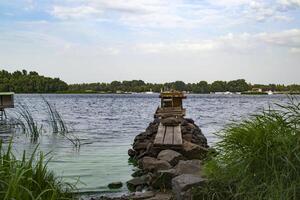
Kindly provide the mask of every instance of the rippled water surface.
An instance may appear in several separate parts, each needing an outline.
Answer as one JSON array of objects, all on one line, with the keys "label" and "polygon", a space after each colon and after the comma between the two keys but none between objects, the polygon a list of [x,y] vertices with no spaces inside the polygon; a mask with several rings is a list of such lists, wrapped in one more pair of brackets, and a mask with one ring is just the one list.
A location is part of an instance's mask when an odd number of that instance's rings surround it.
[{"label": "rippled water surface", "polygon": [[[59,136],[54,136],[50,133],[47,124],[48,119],[45,104],[40,95],[16,95],[15,99],[17,104],[26,104],[33,112],[33,114],[39,123],[43,124],[44,133],[39,142],[40,144],[39,149],[45,152],[51,152],[52,160],[48,166],[58,175],[69,181],[75,181],[79,176],[81,182],[77,185],[81,191],[108,191],[107,184],[114,181],[119,181],[126,182],[130,177],[133,167],[128,164],[127,150],[131,145],[135,136],[146,128],[149,122],[153,121],[153,115],[160,101],[157,94],[150,94],[106,95],[101,94],[86,95],[52,95],[43,95],[51,104],[55,105],[69,126],[76,131],[77,136],[81,139],[82,144],[79,150],[74,149],[71,143],[65,139]],[[184,106],[187,110],[187,117],[193,118],[200,127],[212,146],[217,140],[213,133],[219,130],[226,124],[234,120],[238,121],[246,117],[250,114],[256,113],[266,107],[271,103],[282,103],[287,101],[286,96],[275,95],[265,96],[218,95],[188,95],[188,97],[184,102]],[[24,148],[30,152],[35,146],[30,140],[22,135],[17,135],[14,139],[14,147],[16,152],[22,152]],[[12,114],[15,109],[10,109],[8,112]],[[126,190],[124,185],[121,191]]]}]

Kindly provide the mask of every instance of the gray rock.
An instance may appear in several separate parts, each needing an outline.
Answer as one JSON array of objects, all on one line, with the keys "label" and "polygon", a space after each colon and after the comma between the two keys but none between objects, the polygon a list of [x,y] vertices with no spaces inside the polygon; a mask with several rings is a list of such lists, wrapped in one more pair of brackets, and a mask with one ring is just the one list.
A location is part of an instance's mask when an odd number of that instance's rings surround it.
[{"label": "gray rock", "polygon": [[147,199],[151,198],[155,196],[155,193],[151,191],[148,191],[144,192],[135,192],[131,197],[130,195],[129,199],[134,200],[138,200]]},{"label": "gray rock", "polygon": [[121,182],[113,182],[109,184],[108,183],[108,188],[111,189],[118,189],[122,187],[123,185],[123,183]]},{"label": "gray rock", "polygon": [[164,170],[172,168],[171,167],[171,166],[168,162],[163,160],[159,160],[155,158],[146,156],[147,157],[143,157],[139,162],[139,166],[145,170],[152,171]]},{"label": "gray rock", "polygon": [[129,149],[128,151],[128,155],[131,157],[135,157],[136,155],[136,151],[132,149]]},{"label": "gray rock", "polygon": [[145,173],[143,170],[139,169],[135,171],[130,175],[133,177],[138,177],[144,175]]},{"label": "gray rock", "polygon": [[167,189],[171,189],[172,187],[172,186],[171,182],[174,177],[177,176],[176,170],[174,169],[170,169],[168,170],[162,170],[158,171],[156,175],[152,180],[151,185],[156,189],[164,190]]},{"label": "gray rock", "polygon": [[182,160],[174,167],[176,175],[184,174],[188,174],[201,175],[201,161],[199,160],[188,160],[184,161]]},{"label": "gray rock", "polygon": [[186,200],[185,196],[186,196],[185,192],[189,190],[190,188],[203,185],[207,181],[199,176],[190,174],[182,174],[172,179],[172,190],[177,200]]},{"label": "gray rock", "polygon": [[201,159],[205,158],[208,152],[208,149],[199,145],[186,141],[183,142],[182,151],[183,155],[189,159]]},{"label": "gray rock", "polygon": [[158,193],[153,197],[146,200],[172,200],[173,199],[173,195],[170,193],[164,193],[160,192]]},{"label": "gray rock", "polygon": [[164,150],[159,153],[157,157],[157,159],[162,160],[169,162],[172,166],[175,166],[179,161],[180,160],[184,159],[184,157],[179,153],[173,150],[169,150],[171,149],[167,150]]},{"label": "gray rock", "polygon": [[127,183],[127,188],[131,191],[135,191],[138,186],[142,186],[142,187],[146,185],[147,185],[147,181],[146,176],[142,176],[140,177],[136,177],[128,181],[127,181],[126,185]]},{"label": "gray rock", "polygon": [[143,149],[147,149],[147,145],[148,146],[150,142],[151,141],[147,140],[143,142],[138,141],[134,143],[133,148],[133,149],[137,151]]}]

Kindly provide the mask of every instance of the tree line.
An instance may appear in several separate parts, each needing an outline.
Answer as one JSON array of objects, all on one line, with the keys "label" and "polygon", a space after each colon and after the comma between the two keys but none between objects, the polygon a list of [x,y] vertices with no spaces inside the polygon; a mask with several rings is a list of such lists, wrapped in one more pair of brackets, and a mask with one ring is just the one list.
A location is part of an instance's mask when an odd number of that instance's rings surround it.
[{"label": "tree line", "polygon": [[68,84],[58,78],[52,78],[43,76],[34,71],[27,72],[26,70],[18,71],[17,71],[10,73],[8,71],[2,70],[0,72],[0,92],[8,92],[10,91],[18,93],[54,93],[60,91],[64,91],[68,90]]},{"label": "tree line", "polygon": [[178,81],[165,83],[147,83],[142,80],[120,81],[113,81],[110,83],[96,83],[68,84],[58,78],[52,78],[43,76],[34,71],[27,72],[27,70],[17,71],[10,73],[8,71],[2,70],[0,73],[0,92],[12,91],[18,93],[60,93],[58,92],[67,93],[105,93],[128,92],[145,92],[149,91],[158,92],[162,90],[168,90],[172,89],[182,91],[187,91],[193,93],[200,93],[205,94],[213,92],[243,92],[255,89],[260,89],[263,91],[273,91],[286,92],[284,91],[296,92],[300,92],[300,85],[295,84],[291,85],[273,84],[267,84],[269,85],[247,83],[244,79],[240,79],[229,81],[215,81],[211,83],[204,81],[200,81],[197,83],[186,83],[182,81]]}]

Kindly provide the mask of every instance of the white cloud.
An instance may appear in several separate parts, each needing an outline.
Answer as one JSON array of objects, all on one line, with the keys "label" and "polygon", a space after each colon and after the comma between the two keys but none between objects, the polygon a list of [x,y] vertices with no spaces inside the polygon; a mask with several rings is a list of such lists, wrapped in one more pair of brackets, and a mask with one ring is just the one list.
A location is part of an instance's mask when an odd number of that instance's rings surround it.
[{"label": "white cloud", "polygon": [[300,0],[278,0],[279,3],[285,6],[290,7],[300,7]]},{"label": "white cloud", "polygon": [[90,6],[78,6],[74,7],[60,6],[54,6],[52,12],[53,15],[58,18],[63,19],[80,19],[94,16],[95,15],[103,13],[100,10]]},{"label": "white cloud", "polygon": [[295,52],[299,50],[300,46],[300,29],[292,29],[279,32],[269,33],[248,34],[250,33],[235,34],[229,33],[229,34],[212,39],[208,40],[200,40],[180,41],[169,43],[165,43],[161,42],[157,43],[146,43],[137,45],[136,48],[141,51],[145,53],[163,53],[186,52],[201,52],[218,51],[239,52],[241,53],[253,50],[260,46],[264,46],[269,45],[272,47],[278,46],[286,48],[289,48],[291,52]]},{"label": "white cloud", "polygon": [[291,48],[290,51],[292,53],[300,53],[300,48]]}]

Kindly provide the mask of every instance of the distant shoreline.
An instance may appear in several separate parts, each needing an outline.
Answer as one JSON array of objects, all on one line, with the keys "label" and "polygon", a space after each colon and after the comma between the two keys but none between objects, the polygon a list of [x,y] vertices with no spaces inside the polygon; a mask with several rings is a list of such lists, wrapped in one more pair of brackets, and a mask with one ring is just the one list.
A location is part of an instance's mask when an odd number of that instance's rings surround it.
[{"label": "distant shoreline", "polygon": [[[71,92],[67,91],[69,92],[62,92],[44,93],[14,93],[17,94],[57,94],[115,94],[119,95],[144,94],[149,94],[147,95],[155,94],[159,95],[159,93],[153,92],[154,93],[138,92]],[[270,95],[266,92],[253,92],[249,91],[247,92],[235,93],[231,93],[229,94],[225,92],[223,93],[195,93],[189,92],[185,94],[198,95],[229,95],[236,95],[249,96],[253,95],[257,96],[266,95]],[[300,92],[275,92],[271,94],[274,95],[300,95]]]}]

